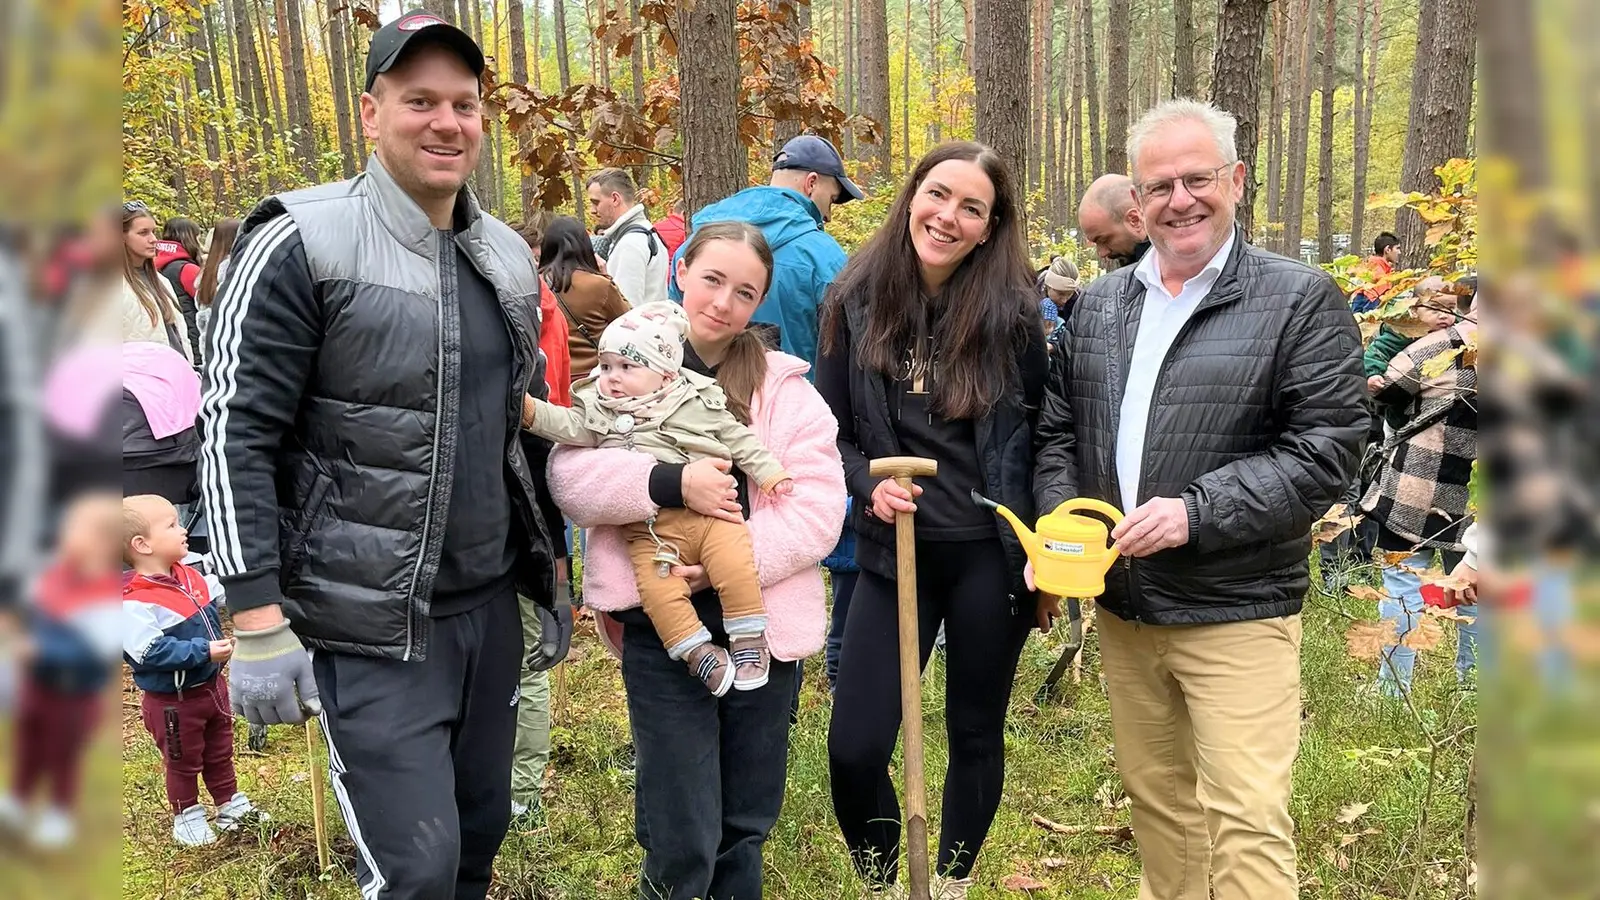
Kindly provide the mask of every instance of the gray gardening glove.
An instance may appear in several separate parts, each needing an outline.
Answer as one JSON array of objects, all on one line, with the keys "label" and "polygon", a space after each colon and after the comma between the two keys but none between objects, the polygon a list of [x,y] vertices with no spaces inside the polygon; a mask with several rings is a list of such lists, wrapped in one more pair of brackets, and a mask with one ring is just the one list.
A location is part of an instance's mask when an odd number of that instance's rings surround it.
[{"label": "gray gardening glove", "polygon": [[573,627],[573,610],[568,587],[565,583],[555,585],[552,609],[548,609],[541,605],[535,607],[541,625],[541,638],[538,644],[528,648],[526,663],[529,671],[540,672],[552,668],[564,659],[568,653]]},{"label": "gray gardening glove", "polygon": [[234,631],[237,644],[230,666],[229,687],[233,711],[255,725],[297,724],[322,711],[309,655],[285,621],[260,631]]}]

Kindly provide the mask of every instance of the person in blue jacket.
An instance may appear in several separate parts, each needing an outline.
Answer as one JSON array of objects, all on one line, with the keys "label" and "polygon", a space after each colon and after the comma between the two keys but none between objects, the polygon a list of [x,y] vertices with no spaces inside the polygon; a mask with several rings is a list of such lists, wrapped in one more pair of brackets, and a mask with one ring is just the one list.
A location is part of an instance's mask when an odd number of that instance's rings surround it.
[{"label": "person in blue jacket", "polygon": [[[759,227],[773,252],[774,264],[771,287],[750,322],[778,325],[781,350],[815,365],[817,354],[818,316],[824,293],[846,261],[846,254],[837,241],[824,230],[833,206],[864,198],[863,192],[845,175],[842,158],[834,146],[823,137],[807,134],[790,139],[774,157],[771,184],[748,188],[692,214],[694,228],[713,222],[737,219]],[[676,282],[676,263],[669,268],[669,298],[681,303],[683,293]]]}]

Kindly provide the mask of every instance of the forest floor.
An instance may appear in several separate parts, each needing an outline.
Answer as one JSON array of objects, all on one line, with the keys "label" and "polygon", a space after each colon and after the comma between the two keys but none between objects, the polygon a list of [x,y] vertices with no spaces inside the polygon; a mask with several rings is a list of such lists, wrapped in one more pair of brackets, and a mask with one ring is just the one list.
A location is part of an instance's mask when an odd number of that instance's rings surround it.
[{"label": "forest floor", "polygon": [[[1379,700],[1370,692],[1375,666],[1348,655],[1345,635],[1353,620],[1375,618],[1373,604],[1347,595],[1329,597],[1314,590],[1306,605],[1303,653],[1303,729],[1293,797],[1303,897],[1459,897],[1469,875],[1463,839],[1478,692],[1458,686],[1451,663],[1453,628],[1420,661],[1413,705]],[[1007,725],[1007,780],[1001,808],[977,867],[973,898],[1133,898],[1137,893],[1139,868],[1126,805],[1112,756],[1112,734],[1093,635],[1087,643],[1081,684],[1065,679],[1052,699],[1035,696],[1066,637],[1061,627],[1055,635],[1031,638],[1020,668]],[[181,851],[172,843],[158,757],[138,718],[137,697],[129,689],[122,716],[122,896],[133,898],[354,898],[352,847],[331,797],[327,803],[335,863],[317,871],[305,734],[301,728],[273,727],[265,753],[248,753],[240,724],[238,770],[241,785],[273,818],[255,830],[196,851]],[[589,630],[575,642],[556,719],[543,825],[510,833],[500,852],[491,897],[506,900],[619,900],[633,897],[641,855],[633,837],[632,775],[620,766],[630,738],[618,668]],[[793,731],[786,802],[766,849],[767,896],[779,900],[836,900],[860,894],[830,808],[826,747],[829,697],[819,658],[806,668],[799,723]],[[938,791],[945,762],[942,659],[936,654],[924,685],[931,834],[938,835]],[[1054,833],[1035,816],[1079,833]]]}]

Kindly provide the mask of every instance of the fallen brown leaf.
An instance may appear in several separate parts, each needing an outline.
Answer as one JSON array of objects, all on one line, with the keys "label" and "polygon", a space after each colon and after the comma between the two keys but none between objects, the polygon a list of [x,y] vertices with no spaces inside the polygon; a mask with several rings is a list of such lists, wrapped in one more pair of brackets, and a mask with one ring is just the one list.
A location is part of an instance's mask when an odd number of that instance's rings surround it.
[{"label": "fallen brown leaf", "polygon": [[1047,889],[1048,885],[1028,875],[1020,873],[1014,873],[1002,879],[1001,886],[1005,890],[1020,892],[1028,892]]},{"label": "fallen brown leaf", "polygon": [[1434,607],[1430,606],[1424,609],[1424,614],[1440,619],[1452,621],[1462,624],[1470,624],[1476,622],[1476,617],[1463,615],[1455,608]]},{"label": "fallen brown leaf", "polygon": [[1047,857],[1040,860],[1041,865],[1048,869],[1063,868],[1068,864],[1066,859],[1054,857]]}]

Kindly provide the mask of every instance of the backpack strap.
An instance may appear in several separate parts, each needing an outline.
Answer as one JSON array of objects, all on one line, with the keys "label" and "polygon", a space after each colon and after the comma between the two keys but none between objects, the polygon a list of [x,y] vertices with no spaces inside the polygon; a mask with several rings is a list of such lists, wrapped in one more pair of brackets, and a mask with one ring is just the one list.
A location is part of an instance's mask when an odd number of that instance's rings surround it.
[{"label": "backpack strap", "polygon": [[665,241],[659,234],[653,226],[634,224],[627,227],[613,238],[611,246],[615,248],[617,242],[622,238],[631,234],[644,234],[647,239],[647,246],[649,250],[649,258],[652,262],[657,252],[657,242],[665,248]]},{"label": "backpack strap", "polygon": [[588,327],[577,319],[570,309],[561,293],[551,290],[571,326],[578,331],[582,338],[598,351],[598,342]]}]

